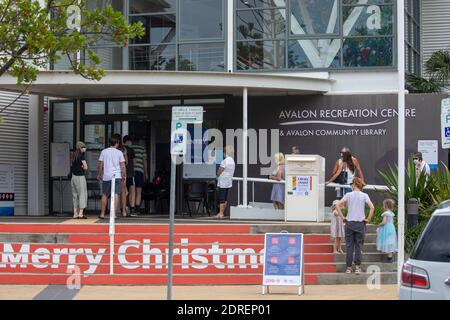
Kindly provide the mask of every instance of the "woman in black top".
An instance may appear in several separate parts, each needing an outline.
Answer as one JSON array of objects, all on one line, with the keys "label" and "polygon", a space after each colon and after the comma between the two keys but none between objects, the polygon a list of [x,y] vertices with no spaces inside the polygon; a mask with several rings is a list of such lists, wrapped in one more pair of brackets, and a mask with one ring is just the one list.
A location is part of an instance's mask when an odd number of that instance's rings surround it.
[{"label": "woman in black top", "polygon": [[84,209],[87,207],[87,185],[85,177],[85,173],[88,169],[87,163],[85,159],[84,153],[86,152],[85,144],[81,141],[76,143],[76,149],[71,155],[71,169],[72,177],[71,182],[73,201],[73,219],[87,219],[83,214]]}]

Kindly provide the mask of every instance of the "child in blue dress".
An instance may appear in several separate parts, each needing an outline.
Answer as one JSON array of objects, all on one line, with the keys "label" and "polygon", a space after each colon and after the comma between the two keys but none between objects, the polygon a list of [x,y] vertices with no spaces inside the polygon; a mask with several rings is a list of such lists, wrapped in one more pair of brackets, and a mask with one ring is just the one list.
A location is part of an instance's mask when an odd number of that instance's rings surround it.
[{"label": "child in blue dress", "polygon": [[383,219],[377,230],[377,250],[387,254],[387,261],[392,263],[394,252],[397,252],[397,237],[396,230],[394,224],[394,216],[393,209],[394,211],[395,202],[391,199],[387,199],[383,201],[383,207],[385,211],[382,215]]}]

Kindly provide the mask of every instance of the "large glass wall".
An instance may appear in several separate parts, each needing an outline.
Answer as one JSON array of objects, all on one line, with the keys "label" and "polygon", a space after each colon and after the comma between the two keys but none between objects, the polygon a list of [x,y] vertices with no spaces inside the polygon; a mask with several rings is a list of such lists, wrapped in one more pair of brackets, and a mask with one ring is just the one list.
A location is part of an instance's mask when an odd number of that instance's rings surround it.
[{"label": "large glass wall", "polygon": [[225,0],[172,0],[168,1],[154,0],[129,0],[130,5],[129,14],[130,22],[141,21],[145,29],[144,37],[132,41],[129,50],[129,70],[172,70],[195,71],[224,71],[225,61]]},{"label": "large glass wall", "polygon": [[236,0],[236,70],[283,70],[322,69],[367,67],[367,68],[394,67],[395,1],[391,0],[252,0]]},{"label": "large glass wall", "polygon": [[420,20],[421,22],[421,1],[413,0],[405,0],[405,68],[407,73],[421,75],[421,45],[420,41],[421,27]]}]

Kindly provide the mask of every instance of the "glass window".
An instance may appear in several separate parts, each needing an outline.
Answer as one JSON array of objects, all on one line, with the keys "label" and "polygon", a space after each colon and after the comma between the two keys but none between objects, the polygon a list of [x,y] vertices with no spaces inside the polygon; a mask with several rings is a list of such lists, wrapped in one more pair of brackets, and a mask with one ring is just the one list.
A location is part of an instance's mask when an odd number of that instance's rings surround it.
[{"label": "glass window", "polygon": [[268,70],[281,69],[285,68],[285,41],[250,41],[246,42],[237,42],[237,70]]},{"label": "glass window", "polygon": [[101,115],[105,114],[105,102],[99,101],[101,102],[85,102],[84,107],[84,114],[87,115]]},{"label": "glass window", "polygon": [[129,112],[129,106],[128,101],[109,101],[108,104],[108,114],[128,114]]},{"label": "glass window", "polygon": [[130,6],[130,13],[133,14],[140,13],[171,12],[175,12],[176,8],[176,0],[129,0]]},{"label": "glass window", "polygon": [[340,59],[340,49],[341,39],[307,39],[305,40],[291,40],[288,44],[288,68],[294,69],[313,68],[336,68],[341,66]]},{"label": "glass window", "polygon": [[86,178],[89,179],[96,179],[98,173],[97,166],[101,151],[99,150],[87,150],[85,154],[85,158],[88,165],[88,170]]},{"label": "glass window", "polygon": [[270,9],[268,10],[249,10],[237,11],[237,20],[236,24],[237,32],[237,37],[239,40],[248,39],[252,39],[256,40],[261,39],[267,39],[284,38],[286,30],[286,11],[283,9]]},{"label": "glass window", "polygon": [[107,7],[105,6],[111,5],[114,10],[117,11],[123,12],[124,6],[124,0],[87,0],[87,8],[90,12],[97,8],[103,10]]},{"label": "glass window", "polygon": [[84,141],[87,149],[104,149],[105,147],[105,125],[101,124],[88,124],[84,125]]},{"label": "glass window", "polygon": [[225,67],[224,50],[224,43],[203,43],[201,44],[188,44],[179,46],[179,55],[178,70],[189,71],[223,71]]},{"label": "glass window", "polygon": [[445,262],[450,262],[450,249],[449,245],[450,241],[450,216],[433,216],[431,219],[418,243],[411,256],[412,259],[424,261]]},{"label": "glass window", "polygon": [[179,2],[180,10],[179,22],[180,24],[180,39],[184,40],[195,39],[212,39],[223,38],[223,29],[224,25],[223,20],[223,0],[183,0]]},{"label": "glass window", "polygon": [[343,20],[348,21],[357,20],[353,23],[344,24],[344,35],[356,36],[363,35],[392,35],[393,29],[393,12],[392,6],[358,6],[354,7],[343,7]]},{"label": "glass window", "polygon": [[73,122],[55,122],[57,123],[53,123],[53,142],[60,143],[69,143],[70,145],[70,149],[74,148],[73,144],[74,134],[74,126]]},{"label": "glass window", "polygon": [[266,8],[285,7],[286,5],[286,1],[284,0],[278,0],[280,1],[272,0],[236,0],[237,8]]},{"label": "glass window", "polygon": [[57,102],[59,103],[53,103],[52,108],[53,106],[53,120],[56,121],[73,121],[74,115],[74,103],[72,102],[65,102],[67,103],[61,102]]},{"label": "glass window", "polygon": [[[123,70],[123,52],[122,48],[117,47],[113,48],[91,48],[99,56],[100,60],[99,68],[100,67],[106,70]],[[87,52],[85,52],[84,58],[84,62],[87,66],[91,64],[89,60]]]},{"label": "glass window", "polygon": [[380,38],[375,37],[371,38],[346,38],[343,45],[343,62],[346,67],[358,67],[362,66],[366,67],[387,66],[393,66],[393,39],[389,37],[387,38]]},{"label": "glass window", "polygon": [[131,16],[131,23],[141,21],[145,30],[145,35],[141,38],[137,38],[132,40],[132,44],[147,44],[166,43],[170,43],[175,42],[176,36],[176,18],[174,14],[168,14],[164,15],[140,16]]},{"label": "glass window", "polygon": [[161,44],[157,46],[148,46],[130,47],[130,55],[129,59],[130,63],[130,70],[176,70],[176,46],[174,45]]},{"label": "glass window", "polygon": [[308,34],[337,34],[339,29],[338,20],[338,1],[332,0],[311,1],[297,0],[291,0],[291,34],[297,34],[301,35]]}]

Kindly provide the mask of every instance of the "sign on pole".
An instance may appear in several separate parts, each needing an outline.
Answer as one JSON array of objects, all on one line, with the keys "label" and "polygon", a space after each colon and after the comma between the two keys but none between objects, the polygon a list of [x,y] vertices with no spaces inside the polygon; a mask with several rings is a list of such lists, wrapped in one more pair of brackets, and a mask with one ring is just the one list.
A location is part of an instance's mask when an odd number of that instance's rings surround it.
[{"label": "sign on pole", "polygon": [[168,275],[167,298],[168,300],[172,300],[173,273],[173,258],[174,236],[175,204],[175,192],[176,164],[177,156],[186,154],[187,136],[187,123],[202,124],[203,120],[203,107],[186,107],[174,106],[172,109],[172,119],[171,142],[171,166],[170,189],[169,231],[169,242],[168,265]]},{"label": "sign on pole", "polygon": [[199,106],[192,106],[188,107],[174,106],[172,109],[172,118],[171,141],[171,155],[186,155],[187,137],[187,124],[202,124],[203,120],[203,107]]},{"label": "sign on pole", "polygon": [[304,293],[304,279],[303,238],[303,234],[299,233],[266,233],[265,236],[264,257],[263,274],[263,294],[265,294],[269,286],[299,286],[299,295]]},{"label": "sign on pole", "polygon": [[449,149],[450,147],[450,98],[446,98],[448,99],[443,99],[441,102],[441,134],[442,148],[445,149]]},{"label": "sign on pole", "polygon": [[15,169],[13,165],[0,165],[0,216],[14,216],[14,173]]}]

